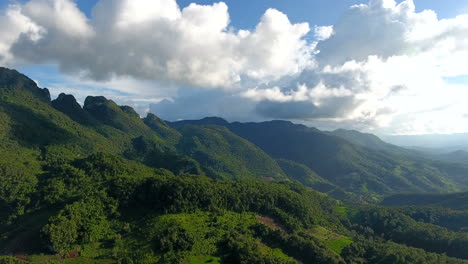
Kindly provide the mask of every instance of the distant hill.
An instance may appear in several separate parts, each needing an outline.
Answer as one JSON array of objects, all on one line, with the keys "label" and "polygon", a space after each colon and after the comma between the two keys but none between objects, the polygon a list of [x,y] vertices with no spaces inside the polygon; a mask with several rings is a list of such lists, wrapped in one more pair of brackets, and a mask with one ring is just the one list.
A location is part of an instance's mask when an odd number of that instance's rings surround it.
[{"label": "distant hill", "polygon": [[385,206],[436,206],[458,210],[468,210],[468,192],[464,192],[462,193],[438,194],[398,194],[389,196],[384,199],[381,204]]},{"label": "distant hill", "polygon": [[308,167],[303,164],[298,163],[290,160],[278,159],[277,161],[280,166],[289,178],[289,179],[300,182],[302,184],[320,192],[325,193],[334,198],[344,201],[348,203],[359,203],[363,202],[360,196],[353,193],[345,191],[343,188],[336,185],[326,180],[321,177],[315,172]]},{"label": "distant hill", "polygon": [[233,133],[224,127],[215,125],[205,125],[201,126],[185,126],[179,130],[183,136],[177,145],[177,149],[182,153],[196,160],[205,168],[207,168],[207,173],[210,177],[227,179],[229,178],[240,179],[244,178],[259,179],[287,179],[285,174],[275,161],[263,151],[253,144]]},{"label": "distant hill", "polygon": [[435,157],[438,159],[445,161],[461,163],[466,164],[468,165],[468,153],[467,151],[459,150],[457,151],[455,151],[448,153],[441,154]]},{"label": "distant hill", "polygon": [[389,151],[396,149],[397,147],[383,141],[375,135],[368,133],[364,133],[354,130],[337,129],[337,130],[326,132],[325,133],[342,138],[354,144],[358,145],[372,149],[379,150]]},{"label": "distant hill", "polygon": [[447,152],[441,151],[420,150],[419,152],[426,157],[437,161],[441,161],[453,163],[457,163],[461,164],[468,165],[468,153],[467,151],[459,150]]},{"label": "distant hill", "polygon": [[460,150],[451,152],[446,152],[439,149],[417,148],[405,148],[390,144],[383,141],[381,139],[374,135],[351,130],[344,130],[342,129],[327,133],[338,136],[356,144],[373,150],[383,151],[394,156],[420,162],[428,163],[433,167],[437,168],[440,172],[446,175],[458,184],[465,186],[468,184],[468,152]]},{"label": "distant hill", "polygon": [[[213,123],[222,124],[236,134],[254,143],[274,158],[292,161],[306,166],[331,184],[341,188],[345,191],[361,195],[370,198],[378,194],[388,194],[398,192],[437,192],[461,190],[467,186],[465,182],[459,181],[459,173],[453,179],[444,166],[435,166],[430,159],[420,156],[416,152],[385,143],[373,135],[360,133],[356,131],[339,130],[332,132],[323,132],[317,129],[295,124],[285,121],[274,121],[258,123],[229,123],[219,118],[212,117],[199,120],[192,120],[169,123],[173,128],[180,128],[187,125],[204,125]],[[468,169],[462,173],[468,173]]]},{"label": "distant hill", "polygon": [[364,133],[354,130],[339,129],[334,131],[325,131],[325,133],[342,138],[354,144],[370,149],[379,151],[383,151],[397,155],[411,156],[412,158],[416,158],[420,157],[420,153],[416,151],[409,149],[400,147],[386,142],[381,139],[375,135],[368,133]]}]

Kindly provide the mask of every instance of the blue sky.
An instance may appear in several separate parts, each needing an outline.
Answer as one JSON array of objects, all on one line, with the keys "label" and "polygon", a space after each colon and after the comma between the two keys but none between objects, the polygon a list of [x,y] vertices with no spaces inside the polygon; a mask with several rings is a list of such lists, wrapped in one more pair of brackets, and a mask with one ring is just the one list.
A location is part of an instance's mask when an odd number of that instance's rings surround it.
[{"label": "blue sky", "polygon": [[[468,2],[456,0],[256,0],[228,0],[221,4],[208,0],[180,0],[176,3],[183,9],[193,2],[197,4],[182,14],[175,6],[175,0],[102,0],[101,9],[93,9],[97,0],[0,0],[0,38],[0,65],[18,69],[38,82],[40,86],[49,88],[54,97],[63,92],[75,95],[81,103],[87,95],[103,95],[122,104],[133,105],[143,116],[148,110],[170,120],[218,115],[232,121],[252,121],[284,119],[325,129],[348,128],[381,134],[412,134],[468,132],[468,109],[463,99],[468,97],[468,16],[457,16],[468,14]],[[359,4],[359,8],[349,9]]]},{"label": "blue sky", "polygon": [[[311,25],[333,25],[339,18],[350,6],[369,2],[365,0],[265,0],[228,0],[224,2],[228,5],[231,21],[231,25],[239,29],[252,29],[258,22],[263,13],[269,8],[275,8],[288,15],[289,19],[294,23],[307,22]],[[436,11],[439,18],[449,18],[463,13],[468,10],[468,2],[457,0],[414,0],[415,4],[418,11],[429,9]],[[37,76],[37,79],[46,86],[50,86],[51,82],[55,78],[49,76],[59,75],[58,69],[51,64],[46,66],[32,66],[22,67],[22,71],[28,74]],[[75,0],[80,9],[89,17],[91,17],[92,10],[98,0]],[[188,6],[191,2],[204,5],[210,5],[220,1],[204,0],[176,0],[181,8]],[[28,2],[25,0],[3,0],[0,4],[0,8],[10,3],[19,2]],[[458,83],[468,81],[466,77],[449,79]]]},{"label": "blue sky", "polygon": [[[308,22],[314,25],[329,25],[334,24],[343,12],[351,6],[356,4],[367,3],[367,1],[359,0],[263,0],[226,0],[225,2],[229,6],[232,23],[235,27],[245,29],[251,28],[257,23],[259,18],[267,8],[275,8],[287,14],[292,22]],[[468,10],[468,2],[461,0],[414,0],[415,4],[418,11],[429,9],[436,11],[440,18],[449,18],[464,13]],[[75,0],[81,10],[89,16],[91,16],[91,11],[98,0]],[[220,1],[204,0],[193,1],[189,0],[178,0],[179,7],[184,7],[192,3],[207,5]],[[2,0],[0,3],[0,8],[15,2],[26,2],[26,0]]]},{"label": "blue sky", "polygon": [[[229,6],[232,22],[235,27],[242,28],[250,28],[256,24],[259,18],[267,8],[275,8],[287,14],[293,22],[308,22],[312,24],[323,25],[327,25],[334,24],[341,14],[352,5],[364,3],[368,1],[356,0],[263,0],[227,0],[226,2]],[[467,10],[468,4],[466,1],[454,0],[416,0],[414,1],[418,11],[429,9],[436,11],[440,18],[452,17],[462,13]],[[89,16],[97,0],[76,0],[79,7]],[[191,3],[204,4],[212,4],[220,1],[202,0],[197,1],[183,0],[179,0],[178,3],[183,8]]]}]

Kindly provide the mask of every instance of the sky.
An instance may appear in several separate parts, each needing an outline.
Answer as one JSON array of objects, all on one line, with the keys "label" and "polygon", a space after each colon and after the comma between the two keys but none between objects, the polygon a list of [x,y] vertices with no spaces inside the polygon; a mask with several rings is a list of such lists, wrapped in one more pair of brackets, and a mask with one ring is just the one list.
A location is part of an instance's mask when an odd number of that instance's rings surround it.
[{"label": "sky", "polygon": [[89,95],[103,95],[121,104],[131,105],[143,116],[149,111],[167,120],[196,119],[208,116],[220,116],[230,121],[256,121],[283,119],[324,129],[347,128],[384,135],[451,133],[468,133],[468,1],[452,0],[289,0],[229,0],[222,2],[203,0],[194,1],[184,0],[0,0],[0,66],[18,69],[36,81],[40,86],[49,88],[53,97],[62,92],[74,95],[80,103]]}]

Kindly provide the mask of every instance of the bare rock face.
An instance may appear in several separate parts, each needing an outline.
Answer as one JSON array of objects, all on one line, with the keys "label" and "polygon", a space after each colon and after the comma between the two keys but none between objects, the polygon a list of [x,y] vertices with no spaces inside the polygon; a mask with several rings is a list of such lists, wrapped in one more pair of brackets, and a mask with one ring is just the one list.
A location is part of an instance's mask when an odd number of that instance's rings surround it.
[{"label": "bare rock face", "polygon": [[52,106],[56,109],[60,111],[68,116],[73,120],[81,124],[86,125],[92,125],[96,123],[96,121],[88,112],[84,110],[76,100],[74,96],[62,93],[55,99],[51,102]]}]

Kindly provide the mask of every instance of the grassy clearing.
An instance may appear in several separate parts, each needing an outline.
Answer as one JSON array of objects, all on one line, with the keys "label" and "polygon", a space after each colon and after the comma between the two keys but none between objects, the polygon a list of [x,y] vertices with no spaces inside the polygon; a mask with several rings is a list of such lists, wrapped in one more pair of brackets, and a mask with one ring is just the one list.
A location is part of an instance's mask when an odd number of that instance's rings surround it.
[{"label": "grassy clearing", "polygon": [[316,228],[311,229],[310,234],[321,241],[328,247],[338,254],[341,254],[342,250],[353,242],[351,238],[338,234],[323,227],[316,227]]},{"label": "grassy clearing", "polygon": [[190,257],[183,263],[186,264],[219,264],[221,263],[221,259],[217,257],[209,256],[192,256],[194,257]]}]

